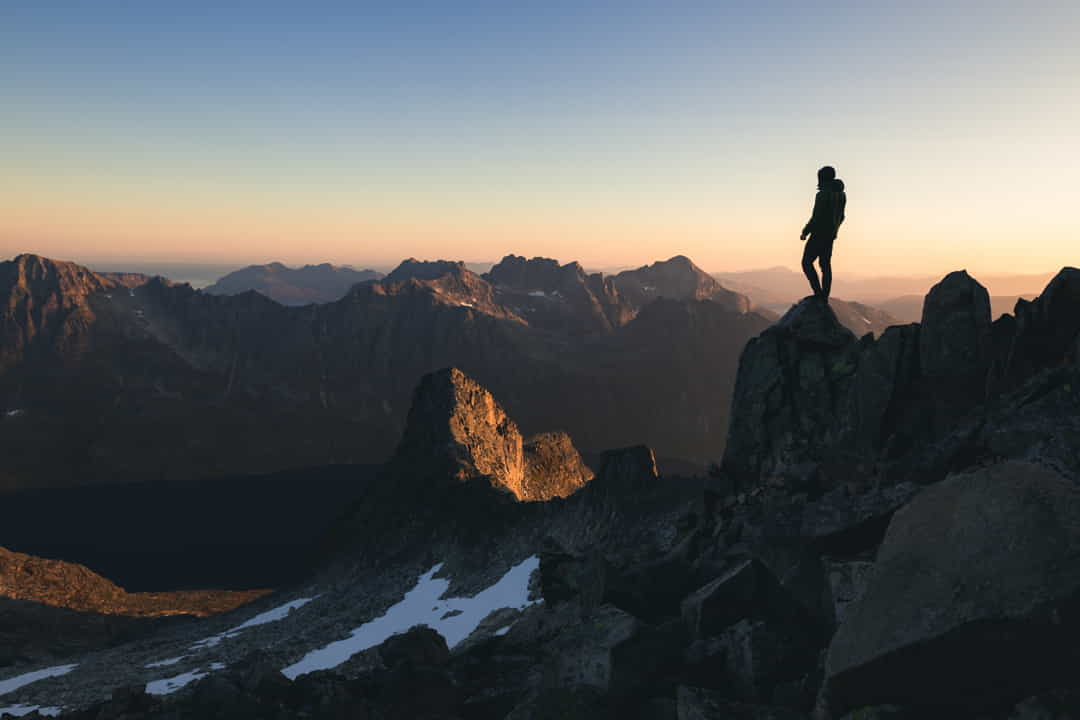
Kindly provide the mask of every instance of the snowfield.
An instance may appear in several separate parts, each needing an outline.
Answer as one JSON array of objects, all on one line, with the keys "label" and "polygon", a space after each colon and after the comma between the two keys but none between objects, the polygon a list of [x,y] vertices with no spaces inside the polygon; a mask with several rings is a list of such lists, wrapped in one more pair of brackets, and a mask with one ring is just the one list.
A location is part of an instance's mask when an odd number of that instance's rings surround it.
[{"label": "snowfield", "polygon": [[0,707],[0,716],[9,715],[20,717],[27,715],[36,711],[42,716],[54,717],[59,715],[61,711],[61,707],[44,707],[37,705],[12,705],[14,706]]},{"label": "snowfield", "polygon": [[77,664],[70,664],[50,667],[26,673],[4,680],[0,680],[0,696],[14,691],[24,686],[42,679],[61,676],[67,674],[77,667]]},{"label": "snowfield", "polygon": [[[249,628],[281,620],[294,610],[305,605],[319,596],[307,597],[288,602],[283,605],[260,614],[237,626],[218,634],[199,641],[191,645],[191,649],[203,649],[213,647],[223,640],[236,636],[242,631]],[[173,664],[162,660],[159,664]]]},{"label": "snowfield", "polygon": [[406,594],[402,600],[388,609],[385,614],[354,629],[349,637],[308,653],[300,661],[283,669],[282,673],[292,680],[305,674],[338,666],[357,653],[378,645],[388,638],[418,625],[424,625],[440,633],[451,649],[471,634],[487,616],[496,610],[507,608],[523,609],[534,603],[528,599],[529,579],[539,565],[539,558],[533,555],[512,568],[494,584],[472,597],[456,598],[442,598],[450,585],[449,580],[434,576],[443,566],[439,563],[419,577],[416,586]]}]

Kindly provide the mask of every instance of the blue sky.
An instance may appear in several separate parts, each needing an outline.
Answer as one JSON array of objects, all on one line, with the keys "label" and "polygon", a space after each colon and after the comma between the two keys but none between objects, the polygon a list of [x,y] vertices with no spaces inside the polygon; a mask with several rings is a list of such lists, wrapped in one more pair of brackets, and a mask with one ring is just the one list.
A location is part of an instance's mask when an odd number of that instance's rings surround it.
[{"label": "blue sky", "polygon": [[[912,273],[968,265],[1041,271],[1065,264],[1078,230],[1072,203],[1079,174],[1078,3],[736,3],[208,3],[7,2],[0,9],[0,146],[5,160],[0,251],[37,250],[69,257],[141,254],[173,259],[386,262],[405,255],[494,259],[509,251],[610,265],[638,263],[683,252],[714,270],[794,263],[792,239],[808,212],[816,166],[832,162],[850,184],[849,258],[860,271],[887,264]],[[1035,243],[1018,252],[1017,234],[1035,234]]]}]

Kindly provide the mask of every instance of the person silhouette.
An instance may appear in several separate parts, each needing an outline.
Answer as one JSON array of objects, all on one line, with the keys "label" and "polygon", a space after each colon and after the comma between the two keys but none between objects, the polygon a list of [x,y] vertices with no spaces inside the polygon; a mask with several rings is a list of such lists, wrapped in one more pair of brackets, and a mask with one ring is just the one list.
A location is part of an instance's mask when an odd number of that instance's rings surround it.
[{"label": "person silhouette", "polygon": [[[811,286],[814,296],[827,302],[831,291],[832,277],[831,259],[834,241],[845,216],[846,198],[843,182],[837,178],[835,169],[830,166],[825,166],[818,170],[818,188],[811,217],[799,237],[805,244],[802,260],[802,268]],[[816,259],[821,267],[821,282],[813,264]]]}]

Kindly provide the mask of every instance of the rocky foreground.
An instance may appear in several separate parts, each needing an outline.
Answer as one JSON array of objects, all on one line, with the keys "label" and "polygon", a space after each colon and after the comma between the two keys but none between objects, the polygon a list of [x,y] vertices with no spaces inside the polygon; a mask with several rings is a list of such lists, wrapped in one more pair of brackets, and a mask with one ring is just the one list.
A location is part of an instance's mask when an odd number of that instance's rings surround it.
[{"label": "rocky foreground", "polygon": [[[75,718],[580,718],[749,719],[978,718],[1018,720],[1076,718],[1080,702],[1080,270],[1065,269],[1034,302],[1019,302],[1015,314],[991,323],[986,290],[964,273],[950,274],[927,296],[922,323],[889,329],[880,339],[856,339],[824,304],[807,299],[748,345],[740,363],[725,461],[707,481],[657,475],[651,451],[642,447],[609,452],[590,480],[565,435],[532,451],[496,399],[462,372],[446,371],[427,376],[415,393],[404,440],[372,491],[326,535],[325,566],[307,582],[228,615],[167,630],[121,647],[73,657],[52,668],[23,667],[0,678],[0,702]],[[41,678],[7,689],[36,670]],[[581,487],[565,498],[568,477]]]}]

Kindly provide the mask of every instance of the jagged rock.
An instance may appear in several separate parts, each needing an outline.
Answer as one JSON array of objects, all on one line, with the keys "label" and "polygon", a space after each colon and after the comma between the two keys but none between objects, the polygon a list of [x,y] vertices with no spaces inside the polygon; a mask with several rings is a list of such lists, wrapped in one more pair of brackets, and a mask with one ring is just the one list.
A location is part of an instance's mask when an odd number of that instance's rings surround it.
[{"label": "jagged rock", "polygon": [[912,408],[912,399],[918,397],[915,385],[919,376],[919,343],[921,327],[917,324],[888,327],[874,344],[866,347],[860,355],[859,367],[856,373],[851,407],[854,415],[856,448],[861,455],[871,457],[880,452],[889,457],[907,452],[925,433],[918,411]]},{"label": "jagged rock", "polygon": [[594,476],[592,470],[586,465],[567,434],[563,432],[550,432],[533,436],[524,445],[525,475],[520,500],[547,500],[553,497],[567,497],[586,485]]},{"label": "jagged rock", "polygon": [[732,404],[732,416],[741,419],[731,427],[721,469],[736,479],[739,487],[757,484],[764,477],[797,474],[803,479],[822,463],[830,461],[829,452],[838,446],[849,445],[855,429],[853,419],[845,413],[851,382],[858,365],[857,344],[854,335],[840,324],[828,305],[813,298],[807,298],[794,307],[777,323],[746,345],[741,359]]},{"label": "jagged rock", "polygon": [[942,280],[932,287],[925,300],[919,342],[921,371],[929,378],[957,378],[984,370],[988,361],[991,319],[988,291],[964,270],[950,273]]},{"label": "jagged rock", "polygon": [[1003,358],[1000,382],[1009,387],[1015,387],[1040,370],[1066,362],[1077,362],[1080,358],[1080,278],[1080,270],[1067,266],[1057,274],[1038,297],[1032,301],[1021,299],[1017,301],[1012,332],[1008,334],[1009,343]]},{"label": "jagged rock", "polygon": [[398,474],[420,471],[428,478],[447,477],[463,483],[481,482],[510,493],[519,500],[534,501],[568,496],[588,482],[591,475],[566,433],[551,433],[538,436],[526,446],[517,425],[488,390],[456,368],[449,368],[425,375],[416,389],[403,438],[392,463]]},{"label": "jagged rock", "polygon": [[573,262],[560,266],[556,260],[537,257],[530,259],[508,254],[483,277],[495,286],[497,295],[507,304],[520,309],[531,325],[551,330],[567,332],[573,335],[606,334],[630,321],[638,309],[620,295],[612,279],[599,274],[588,275],[578,262]]},{"label": "jagged rock", "polygon": [[956,271],[949,274],[931,289],[925,301],[919,337],[919,355],[922,384],[918,391],[930,409],[927,418],[932,436],[939,436],[952,427],[965,413],[984,399],[986,388],[986,377],[991,361],[992,338],[989,295],[985,288],[964,271]]},{"label": "jagged rock", "polygon": [[404,435],[395,457],[395,463],[426,467],[431,477],[444,476],[462,482],[482,480],[496,488],[517,494],[523,487],[525,476],[523,441],[517,426],[488,391],[456,368],[449,368],[424,376],[415,391]]},{"label": "jagged rock", "polygon": [[1080,489],[1054,472],[1031,463],[1009,462],[957,476],[926,490],[893,516],[865,594],[848,609],[828,651],[827,674],[833,709],[841,711],[864,704],[893,703],[972,710],[1066,684],[1080,658],[1080,625],[1074,611],[1080,594]]}]

